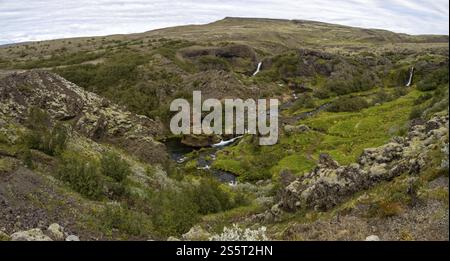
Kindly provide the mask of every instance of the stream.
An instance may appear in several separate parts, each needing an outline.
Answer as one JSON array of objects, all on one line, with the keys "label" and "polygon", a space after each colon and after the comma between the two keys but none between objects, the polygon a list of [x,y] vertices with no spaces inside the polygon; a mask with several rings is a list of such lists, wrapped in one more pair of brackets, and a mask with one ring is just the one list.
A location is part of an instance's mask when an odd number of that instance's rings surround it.
[{"label": "stream", "polygon": [[[231,185],[237,185],[237,177],[234,175],[228,172],[211,168],[212,164],[216,158],[216,153],[224,148],[233,144],[242,137],[235,137],[235,138],[214,144],[210,147],[206,147],[201,149],[188,146],[182,143],[180,138],[170,138],[166,140],[165,144],[169,153],[170,157],[179,164],[181,165],[192,159],[197,160],[197,169],[205,171],[209,173],[216,178],[221,182],[230,184]],[[188,154],[197,151],[198,155],[193,157]]]},{"label": "stream", "polygon": [[[211,167],[216,157],[217,152],[225,148],[234,144],[243,137],[239,136],[228,140],[223,140],[218,143],[213,144],[209,147],[199,148],[188,146],[182,143],[180,138],[169,138],[164,142],[170,156],[177,164],[182,165],[189,161],[194,159],[197,160],[197,169],[205,171],[209,173],[220,181],[232,185],[237,185],[237,176],[225,171],[214,169]],[[283,123],[297,122],[300,120],[311,117],[322,111],[327,109],[332,103],[325,103],[313,110],[301,113],[288,118],[282,118],[279,120]],[[288,102],[280,107],[281,110],[285,110],[292,106],[294,102]],[[193,151],[198,153],[196,155],[192,155]],[[296,98],[294,95],[294,101]]]},{"label": "stream", "polygon": [[[325,103],[314,109],[310,111],[302,112],[290,117],[285,117],[281,118],[281,122],[287,124],[294,124],[299,121],[308,118],[312,117],[321,112],[327,109],[331,106],[331,103]],[[286,104],[285,106],[280,109],[285,110],[286,110],[290,108],[293,104]]]}]

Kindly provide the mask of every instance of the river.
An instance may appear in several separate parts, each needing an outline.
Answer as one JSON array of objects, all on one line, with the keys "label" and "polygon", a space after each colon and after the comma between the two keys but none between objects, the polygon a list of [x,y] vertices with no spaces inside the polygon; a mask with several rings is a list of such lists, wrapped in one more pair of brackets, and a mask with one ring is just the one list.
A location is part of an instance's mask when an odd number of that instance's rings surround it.
[{"label": "river", "polygon": [[[169,154],[172,159],[178,163],[176,164],[182,165],[189,161],[193,159],[197,160],[197,169],[205,171],[209,173],[220,181],[227,184],[233,185],[237,184],[237,177],[231,173],[215,169],[211,167],[213,163],[216,158],[216,153],[224,148],[233,144],[238,140],[238,136],[236,138],[229,140],[221,142],[210,147],[206,147],[201,149],[188,146],[181,143],[181,138],[170,138],[165,141],[166,146]],[[191,153],[197,150],[197,155],[193,156]]]}]

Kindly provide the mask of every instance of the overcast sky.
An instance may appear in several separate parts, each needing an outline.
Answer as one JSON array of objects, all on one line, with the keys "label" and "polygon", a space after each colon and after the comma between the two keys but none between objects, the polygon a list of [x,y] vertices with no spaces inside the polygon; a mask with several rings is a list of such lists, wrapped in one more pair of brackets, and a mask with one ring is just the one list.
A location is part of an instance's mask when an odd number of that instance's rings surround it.
[{"label": "overcast sky", "polygon": [[386,29],[398,32],[413,34],[449,34],[449,5],[448,0],[310,0],[176,0],[169,1],[165,0],[0,0],[0,44],[36,40],[41,40],[70,37],[106,35],[111,34],[141,32],[153,29],[186,24],[202,24],[221,19],[227,16],[302,19],[321,21],[361,27]]}]

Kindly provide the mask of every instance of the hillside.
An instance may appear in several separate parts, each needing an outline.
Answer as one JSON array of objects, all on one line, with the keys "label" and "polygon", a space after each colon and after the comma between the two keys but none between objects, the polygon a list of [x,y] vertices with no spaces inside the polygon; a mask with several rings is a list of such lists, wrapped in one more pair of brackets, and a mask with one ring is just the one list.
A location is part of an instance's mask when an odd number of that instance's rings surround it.
[{"label": "hillside", "polygon": [[[383,240],[448,240],[448,36],[409,35],[374,29],[357,28],[311,21],[246,18],[227,18],[210,24],[175,27],[135,34],[53,40],[0,46],[0,211],[0,239],[48,238],[57,240],[76,235],[83,240],[116,239],[182,239],[187,240],[226,239],[230,231],[222,233],[225,226],[242,234],[244,228],[252,229],[262,239],[293,240],[364,240],[367,236],[376,235]],[[224,147],[209,146],[232,137],[174,136],[168,130],[170,101],[180,97],[191,99],[193,90],[201,90],[203,98],[280,98],[280,141],[274,146],[258,146],[255,136],[247,135]],[[54,222],[64,227],[63,236],[54,233]]]}]

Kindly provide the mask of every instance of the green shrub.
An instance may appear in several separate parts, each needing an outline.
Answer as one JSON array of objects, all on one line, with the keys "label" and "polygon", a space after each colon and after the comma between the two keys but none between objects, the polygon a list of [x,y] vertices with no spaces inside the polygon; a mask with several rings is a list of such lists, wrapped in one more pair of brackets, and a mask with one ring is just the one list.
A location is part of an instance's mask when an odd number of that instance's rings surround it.
[{"label": "green shrub", "polygon": [[417,88],[422,91],[429,91],[437,89],[438,85],[438,83],[431,81],[422,80],[417,84]]},{"label": "green shrub", "polygon": [[66,127],[62,124],[58,122],[55,126],[51,126],[50,118],[47,113],[42,110],[36,108],[32,108],[29,115],[27,122],[25,124],[30,130],[23,135],[24,143],[31,149],[39,150],[49,155],[53,156],[62,153],[65,148],[68,135]]},{"label": "green shrub", "polygon": [[103,183],[100,174],[98,163],[94,161],[87,158],[84,158],[74,153],[70,153],[66,152],[62,156],[57,173],[58,177],[63,181],[68,184],[71,188],[79,193],[84,196],[91,199],[98,199],[102,196],[103,188]]},{"label": "green shrub", "polygon": [[107,194],[109,199],[115,200],[128,199],[130,195],[130,191],[128,186],[127,186],[125,182],[119,182],[121,183],[115,182],[108,182],[106,183],[107,191],[108,191]]},{"label": "green shrub", "polygon": [[118,155],[117,154],[112,152],[108,152],[102,156],[100,163],[101,163],[101,170],[103,175],[110,177],[116,182],[120,182],[124,181],[131,172],[130,165]]},{"label": "green shrub", "polygon": [[136,236],[147,236],[152,233],[152,226],[150,217],[143,213],[134,211],[118,206],[107,206],[105,210],[100,214],[100,219],[104,228],[108,231],[116,230],[127,235]]},{"label": "green shrub", "polygon": [[220,188],[220,183],[212,178],[202,178],[199,185],[195,188],[193,194],[193,198],[194,202],[198,205],[199,213],[203,214],[207,214],[220,212],[232,208],[231,196]]},{"label": "green shrub", "polygon": [[82,51],[84,52],[78,52],[69,54],[59,55],[54,55],[47,59],[42,59],[24,62],[17,65],[16,68],[30,69],[34,68],[53,67],[64,65],[80,64],[80,63],[96,59],[101,57],[105,54],[101,52],[96,53],[92,52],[88,52]]},{"label": "green shrub", "polygon": [[374,105],[375,104],[377,103],[382,104],[382,103],[391,101],[393,97],[388,93],[384,90],[383,89],[379,91],[378,91],[375,96],[373,100]]},{"label": "green shrub", "polygon": [[331,97],[331,92],[328,88],[324,87],[319,89],[314,90],[314,94],[313,92],[314,97],[321,99],[326,99]]},{"label": "green shrub", "polygon": [[393,95],[396,99],[397,98],[404,96],[408,93],[408,88],[404,86],[400,86],[394,89],[394,91]]},{"label": "green shrub", "polygon": [[423,113],[424,109],[420,107],[418,107],[414,108],[410,113],[409,118],[411,120],[421,118]]},{"label": "green shrub", "polygon": [[34,165],[31,151],[28,149],[24,149],[21,153],[21,157],[23,162],[28,168],[33,169],[34,167]]},{"label": "green shrub", "polygon": [[165,237],[173,235],[179,235],[188,231],[193,225],[199,221],[198,208],[193,199],[192,194],[187,188],[177,190],[166,190],[158,191],[151,200],[152,212],[151,218],[156,232],[157,232],[160,237]]},{"label": "green shrub", "polygon": [[429,100],[434,97],[433,96],[432,94],[426,93],[427,94],[423,94],[418,97],[414,102],[415,105],[419,105],[422,104],[428,100]]},{"label": "green shrub", "polygon": [[278,58],[274,63],[274,67],[275,67],[278,74],[278,77],[284,79],[294,77],[298,75],[299,73],[299,60],[300,62],[298,55],[296,54],[290,53],[292,54],[286,54],[279,57]]},{"label": "green shrub", "polygon": [[312,96],[310,94],[307,93],[300,95],[298,98],[294,103],[291,109],[291,110],[295,111],[304,108],[315,108],[316,105],[314,100]]},{"label": "green shrub", "polygon": [[332,112],[356,112],[368,107],[370,107],[368,103],[364,98],[360,97],[343,97],[339,98],[334,101],[333,102],[328,110]]},{"label": "green shrub", "polygon": [[417,88],[422,91],[428,91],[435,90],[441,85],[448,84],[449,80],[448,69],[448,67],[444,67],[446,68],[441,68],[430,73],[425,76],[421,81],[417,83]]}]

